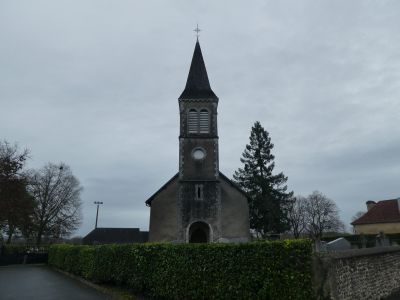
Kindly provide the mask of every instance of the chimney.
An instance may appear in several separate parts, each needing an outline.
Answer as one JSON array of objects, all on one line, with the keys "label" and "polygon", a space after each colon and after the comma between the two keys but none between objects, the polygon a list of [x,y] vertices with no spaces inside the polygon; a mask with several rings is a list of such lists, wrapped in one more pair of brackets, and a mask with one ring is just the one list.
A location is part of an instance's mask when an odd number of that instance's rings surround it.
[{"label": "chimney", "polygon": [[376,202],[372,201],[373,200],[369,200],[366,202],[367,210],[368,211],[376,205]]}]

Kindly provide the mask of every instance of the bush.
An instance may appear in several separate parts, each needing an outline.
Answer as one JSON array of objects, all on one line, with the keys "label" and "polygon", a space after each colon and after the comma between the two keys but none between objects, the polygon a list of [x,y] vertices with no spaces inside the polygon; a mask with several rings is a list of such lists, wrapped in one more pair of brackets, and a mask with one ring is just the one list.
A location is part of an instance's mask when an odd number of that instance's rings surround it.
[{"label": "bush", "polygon": [[49,256],[49,264],[93,281],[101,283],[105,282],[124,286],[136,293],[160,299],[312,299],[311,243],[307,240],[292,240],[290,241],[260,242],[241,244],[149,244],[85,246],[55,245],[50,247]]},{"label": "bush", "polygon": [[25,246],[26,245],[14,245],[10,244],[12,245],[1,245],[2,249],[0,249],[0,253],[4,255],[21,254],[25,254],[27,250]]}]

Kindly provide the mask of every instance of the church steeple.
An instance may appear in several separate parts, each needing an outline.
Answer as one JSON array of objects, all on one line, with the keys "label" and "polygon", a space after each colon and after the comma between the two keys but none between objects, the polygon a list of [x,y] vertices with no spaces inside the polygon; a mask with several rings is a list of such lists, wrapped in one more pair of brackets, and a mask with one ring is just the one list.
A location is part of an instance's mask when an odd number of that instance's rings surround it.
[{"label": "church steeple", "polygon": [[185,88],[181,95],[180,94],[179,100],[188,99],[218,99],[218,98],[211,89],[206,69],[201,50],[200,45],[198,39],[195,46],[195,47],[193,56],[187,80]]},{"label": "church steeple", "polygon": [[[245,194],[219,171],[218,128],[217,124],[218,114],[218,98],[211,89],[199,42],[197,39],[185,88],[178,101],[180,122],[179,141],[179,172],[145,203],[151,207],[149,240],[153,242],[241,242],[249,240],[249,227],[248,202]],[[200,30],[198,26],[194,31],[198,34]]]}]

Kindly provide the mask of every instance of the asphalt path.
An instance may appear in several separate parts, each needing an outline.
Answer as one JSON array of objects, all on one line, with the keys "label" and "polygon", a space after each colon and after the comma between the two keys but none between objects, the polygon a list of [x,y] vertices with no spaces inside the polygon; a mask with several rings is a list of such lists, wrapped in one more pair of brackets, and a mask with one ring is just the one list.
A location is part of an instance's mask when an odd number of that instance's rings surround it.
[{"label": "asphalt path", "polygon": [[26,299],[33,300],[78,300],[83,299],[87,300],[94,299],[109,299],[106,295],[92,288],[77,280],[55,271],[44,265],[14,265],[8,266],[0,267],[0,300],[22,300]]},{"label": "asphalt path", "polygon": [[386,298],[383,299],[385,300],[400,300],[400,291],[397,291],[397,292]]}]

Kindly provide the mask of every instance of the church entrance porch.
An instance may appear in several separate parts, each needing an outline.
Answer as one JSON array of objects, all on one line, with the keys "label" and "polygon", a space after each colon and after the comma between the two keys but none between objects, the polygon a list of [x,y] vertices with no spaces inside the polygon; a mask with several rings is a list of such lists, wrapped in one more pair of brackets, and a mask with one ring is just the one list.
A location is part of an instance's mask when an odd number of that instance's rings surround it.
[{"label": "church entrance porch", "polygon": [[189,243],[206,243],[210,242],[210,229],[209,225],[203,222],[198,221],[191,224],[189,230],[188,235],[189,233],[189,237],[188,239]]}]

